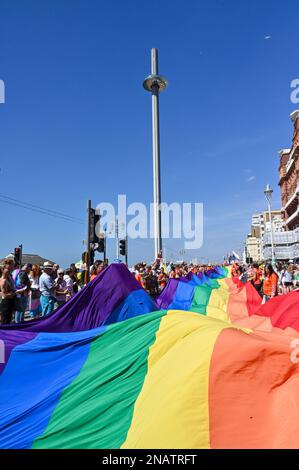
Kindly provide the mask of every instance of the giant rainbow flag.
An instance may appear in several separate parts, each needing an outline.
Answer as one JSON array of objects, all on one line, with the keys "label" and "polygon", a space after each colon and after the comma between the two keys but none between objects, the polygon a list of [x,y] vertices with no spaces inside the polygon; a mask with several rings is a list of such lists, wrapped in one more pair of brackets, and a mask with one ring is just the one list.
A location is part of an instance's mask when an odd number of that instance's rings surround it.
[{"label": "giant rainbow flag", "polygon": [[250,283],[242,284],[233,280],[225,269],[218,268],[198,277],[190,275],[183,279],[170,281],[155,304],[143,290],[123,265],[112,265],[81,291],[65,306],[44,319],[0,328],[0,339],[4,342],[6,359],[0,372],[0,448],[164,448],[286,448],[299,447],[298,425],[299,421],[299,366],[296,361],[296,347],[299,342],[299,292],[276,298],[264,305]]}]

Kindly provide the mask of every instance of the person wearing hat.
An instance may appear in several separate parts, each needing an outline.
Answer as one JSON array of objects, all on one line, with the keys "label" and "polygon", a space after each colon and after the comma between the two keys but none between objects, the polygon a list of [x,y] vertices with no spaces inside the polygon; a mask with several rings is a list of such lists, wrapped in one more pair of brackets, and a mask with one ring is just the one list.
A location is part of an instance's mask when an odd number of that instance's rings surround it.
[{"label": "person wearing hat", "polygon": [[55,297],[56,281],[53,279],[52,274],[53,270],[53,266],[50,262],[46,261],[42,267],[43,272],[39,280],[40,299],[42,311],[42,316],[50,314],[54,310],[56,298]]},{"label": "person wearing hat", "polygon": [[68,292],[67,284],[65,280],[64,279],[64,270],[62,269],[57,269],[56,287],[55,291],[56,295],[56,300],[58,308],[62,306],[66,301],[66,299]]}]

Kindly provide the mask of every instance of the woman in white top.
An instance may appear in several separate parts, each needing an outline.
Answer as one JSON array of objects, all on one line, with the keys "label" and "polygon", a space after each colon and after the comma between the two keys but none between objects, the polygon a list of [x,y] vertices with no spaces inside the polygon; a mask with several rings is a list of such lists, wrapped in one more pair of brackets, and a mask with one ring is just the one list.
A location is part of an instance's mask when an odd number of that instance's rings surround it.
[{"label": "woman in white top", "polygon": [[282,282],[283,290],[283,294],[286,294],[292,290],[293,286],[293,271],[291,266],[287,267],[289,268],[284,269],[282,276]]},{"label": "woman in white top", "polygon": [[37,318],[41,312],[40,296],[39,285],[39,280],[41,273],[40,267],[38,265],[34,264],[32,267],[32,271],[30,272],[29,277],[31,284],[31,290],[29,302],[30,316],[31,319]]}]

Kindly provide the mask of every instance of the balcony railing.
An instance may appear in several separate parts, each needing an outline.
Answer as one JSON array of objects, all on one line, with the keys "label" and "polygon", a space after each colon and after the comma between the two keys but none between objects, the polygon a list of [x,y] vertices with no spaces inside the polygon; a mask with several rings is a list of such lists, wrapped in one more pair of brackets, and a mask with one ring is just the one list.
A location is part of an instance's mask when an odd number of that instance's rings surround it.
[{"label": "balcony railing", "polygon": [[290,222],[291,222],[299,216],[299,206],[297,209],[285,222],[286,225],[290,224]]},{"label": "balcony railing", "polygon": [[295,191],[292,196],[288,199],[284,207],[283,208],[284,211],[288,208],[291,203],[296,199],[297,196],[298,198],[299,192],[299,185],[298,183]]}]

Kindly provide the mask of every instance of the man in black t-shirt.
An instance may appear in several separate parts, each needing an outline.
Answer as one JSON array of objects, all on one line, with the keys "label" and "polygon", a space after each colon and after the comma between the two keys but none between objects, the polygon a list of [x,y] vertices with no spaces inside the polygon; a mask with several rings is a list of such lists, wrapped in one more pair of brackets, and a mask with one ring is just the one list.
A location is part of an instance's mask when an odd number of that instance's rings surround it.
[{"label": "man in black t-shirt", "polygon": [[29,274],[33,266],[29,263],[24,265],[17,275],[15,281],[16,289],[19,291],[16,297],[16,302],[15,323],[19,323],[24,321],[25,313],[27,306],[28,302],[28,298],[30,291],[31,285],[29,277]]}]

